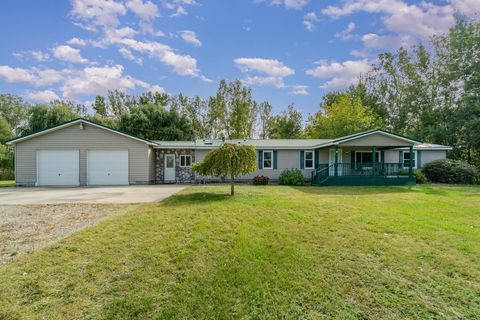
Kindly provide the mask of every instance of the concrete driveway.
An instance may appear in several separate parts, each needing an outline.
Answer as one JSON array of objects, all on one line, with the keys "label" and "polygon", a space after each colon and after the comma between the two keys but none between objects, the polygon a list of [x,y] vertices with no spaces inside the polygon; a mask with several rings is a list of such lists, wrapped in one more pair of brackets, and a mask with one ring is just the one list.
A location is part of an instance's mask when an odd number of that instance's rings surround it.
[{"label": "concrete driveway", "polygon": [[0,188],[0,205],[17,205],[40,204],[79,203],[92,203],[115,204],[154,202],[160,201],[187,187],[180,185],[145,185],[143,186],[126,186],[104,187],[86,187],[64,188]]}]

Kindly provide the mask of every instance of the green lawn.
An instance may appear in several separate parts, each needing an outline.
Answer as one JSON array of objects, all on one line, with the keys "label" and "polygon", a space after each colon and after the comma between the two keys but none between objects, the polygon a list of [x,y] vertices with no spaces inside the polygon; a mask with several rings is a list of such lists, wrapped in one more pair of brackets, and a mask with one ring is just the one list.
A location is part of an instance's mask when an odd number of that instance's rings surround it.
[{"label": "green lawn", "polygon": [[15,181],[13,180],[0,180],[0,187],[8,187],[13,186],[15,185]]},{"label": "green lawn", "polygon": [[108,220],[95,227],[81,231],[54,245],[21,258],[0,270],[0,319],[247,319],[478,319],[480,310],[480,187],[309,187],[295,188],[276,186],[263,187],[239,186],[235,197],[226,196],[228,186],[197,186],[188,189],[159,204],[145,204],[133,211]]}]

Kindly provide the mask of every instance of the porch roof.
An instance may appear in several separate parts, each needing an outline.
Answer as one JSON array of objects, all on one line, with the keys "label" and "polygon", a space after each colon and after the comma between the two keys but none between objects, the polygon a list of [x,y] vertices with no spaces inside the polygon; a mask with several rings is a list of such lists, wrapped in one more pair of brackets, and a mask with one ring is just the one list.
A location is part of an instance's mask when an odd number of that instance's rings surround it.
[{"label": "porch roof", "polygon": [[417,140],[400,135],[381,129],[375,129],[334,139],[324,143],[315,146],[315,148],[322,148],[337,145],[362,146],[382,146],[401,147],[412,146],[421,144],[421,142]]}]

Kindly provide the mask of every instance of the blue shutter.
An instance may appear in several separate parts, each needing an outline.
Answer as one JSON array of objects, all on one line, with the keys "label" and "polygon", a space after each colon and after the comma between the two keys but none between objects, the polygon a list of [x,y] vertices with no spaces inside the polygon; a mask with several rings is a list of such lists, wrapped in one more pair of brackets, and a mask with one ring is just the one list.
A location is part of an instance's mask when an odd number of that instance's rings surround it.
[{"label": "blue shutter", "polygon": [[277,169],[277,150],[273,150],[273,169]]},{"label": "blue shutter", "polygon": [[401,149],[399,152],[399,163],[402,163],[402,168],[403,166],[403,152]]},{"label": "blue shutter", "polygon": [[304,169],[304,150],[301,150],[300,153],[300,169]]},{"label": "blue shutter", "polygon": [[315,162],[315,168],[318,168],[319,166],[319,150],[315,150],[314,160]]},{"label": "blue shutter", "polygon": [[421,151],[419,150],[417,150],[417,154],[416,165],[417,169],[419,169],[420,170],[422,166],[421,161]]},{"label": "blue shutter", "polygon": [[384,156],[384,150],[381,150],[380,158],[382,159],[379,159],[382,164],[383,164],[385,160],[384,159],[385,154]]},{"label": "blue shutter", "polygon": [[263,169],[263,150],[258,150],[258,167],[259,169]]},{"label": "blue shutter", "polygon": [[351,168],[354,169],[355,167],[356,158],[355,157],[355,152],[353,149],[351,152]]}]

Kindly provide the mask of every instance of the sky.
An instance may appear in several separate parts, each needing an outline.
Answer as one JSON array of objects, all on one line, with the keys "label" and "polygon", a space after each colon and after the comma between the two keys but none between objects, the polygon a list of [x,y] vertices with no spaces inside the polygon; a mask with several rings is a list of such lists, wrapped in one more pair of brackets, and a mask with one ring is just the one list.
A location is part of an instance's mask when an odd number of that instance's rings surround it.
[{"label": "sky", "polygon": [[343,89],[356,82],[360,74],[367,72],[379,53],[394,50],[401,46],[409,47],[434,35],[444,33],[454,22],[455,13],[476,19],[480,9],[480,0],[433,0],[417,1],[395,0],[133,0],[11,0],[1,2],[0,19],[0,93],[16,94],[31,102],[47,102],[53,99],[65,99],[77,103],[91,104],[96,95],[105,95],[110,90],[117,89],[133,94],[150,91],[206,97],[215,94],[219,81],[239,79],[251,88],[256,101],[270,101],[275,112],[280,112],[292,103],[306,115],[317,111],[322,96],[329,91]]}]

